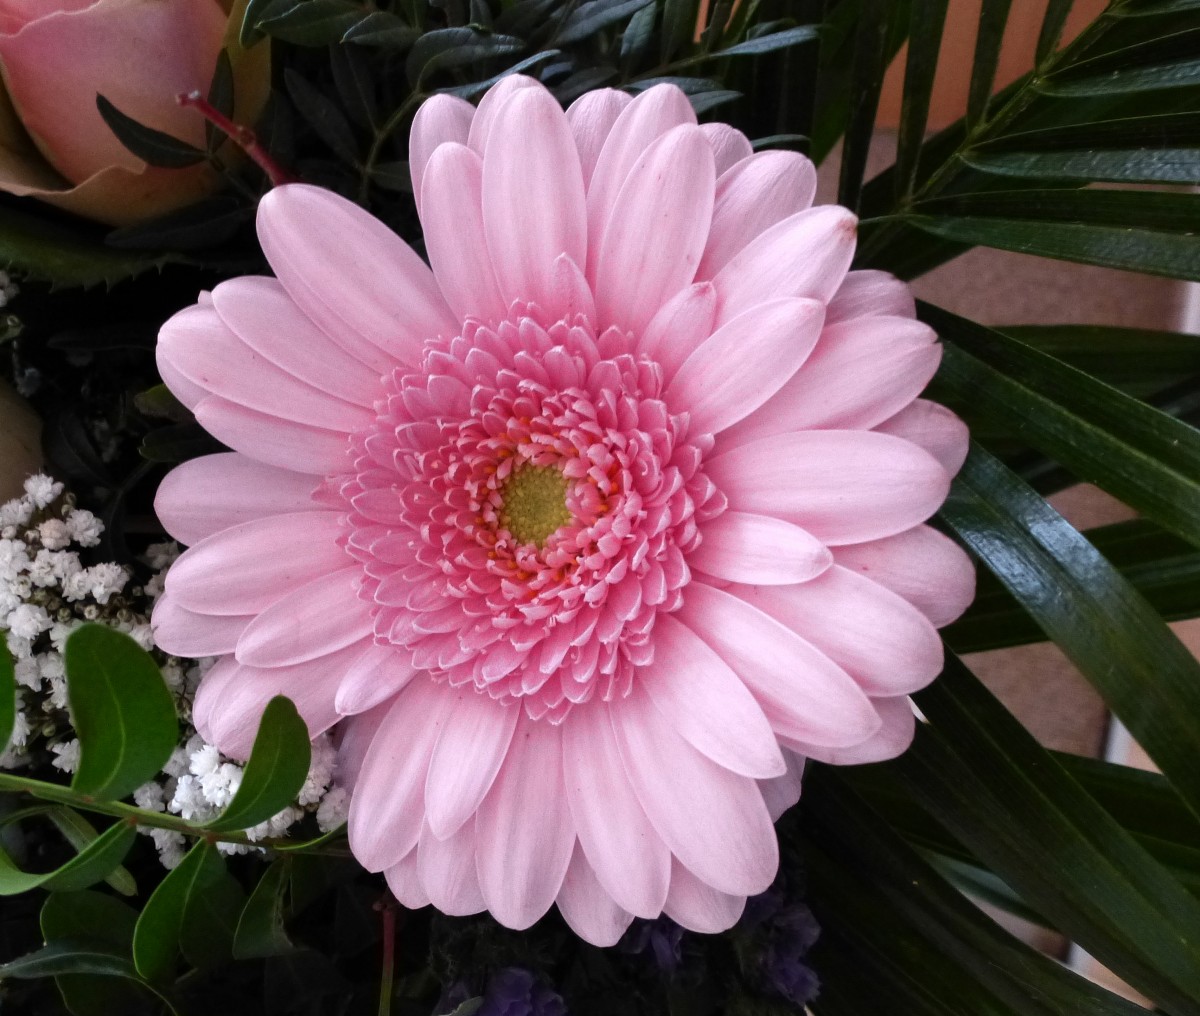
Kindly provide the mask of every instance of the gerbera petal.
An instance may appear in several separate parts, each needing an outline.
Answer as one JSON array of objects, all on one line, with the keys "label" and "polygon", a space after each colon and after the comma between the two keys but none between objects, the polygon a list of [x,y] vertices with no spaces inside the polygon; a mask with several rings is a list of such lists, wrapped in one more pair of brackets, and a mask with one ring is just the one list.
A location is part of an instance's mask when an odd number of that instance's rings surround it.
[{"label": "gerbera petal", "polygon": [[619,905],[639,917],[652,918],[661,912],[669,886],[671,853],[647,817],[627,777],[609,718],[604,707],[574,710],[563,724],[564,773],[566,792],[580,843],[600,883]]},{"label": "gerbera petal", "polygon": [[378,396],[380,374],[349,354],[323,332],[296,306],[276,279],[265,277],[242,277],[222,282],[213,290],[213,304],[223,323],[248,346],[267,360],[307,384],[347,402],[370,408]]},{"label": "gerbera petal", "polygon": [[194,410],[195,406],[208,395],[207,391],[184,376],[168,357],[156,348],[156,364],[158,372],[164,384],[183,406],[190,410]]},{"label": "gerbera petal", "polygon": [[193,659],[232,653],[242,633],[254,618],[250,616],[216,616],[201,614],[186,610],[169,594],[164,594],[155,604],[151,621],[156,646],[169,654]]},{"label": "gerbera petal", "polygon": [[777,821],[782,815],[799,801],[801,795],[803,771],[806,758],[786,749],[783,753],[789,770],[782,776],[767,780],[757,781],[766,805],[773,821]]},{"label": "gerbera petal", "polygon": [[667,613],[658,617],[654,633],[655,645],[654,674],[644,682],[648,696],[674,730],[703,754],[730,771],[757,779],[780,775],[786,769],[768,720],[742,681],[696,633]]},{"label": "gerbera petal", "polygon": [[711,283],[697,283],[679,292],[663,305],[644,329],[639,340],[639,349],[643,354],[659,363],[666,379],[670,379],[690,355],[712,334],[716,311],[716,292]]},{"label": "gerbera petal", "polygon": [[229,447],[262,464],[303,473],[330,475],[347,471],[352,464],[349,456],[350,446],[345,432],[315,427],[259,412],[215,396],[207,396],[194,409],[197,421],[213,436]]},{"label": "gerbera petal", "polygon": [[875,431],[903,438],[924,449],[940,463],[949,475],[956,475],[969,453],[970,438],[967,426],[959,417],[941,405],[922,399],[917,399],[910,405],[876,427]]},{"label": "gerbera petal", "polygon": [[588,278],[594,280],[599,263],[601,242],[618,196],[634,166],[653,142],[673,128],[686,124],[696,124],[696,116],[688,99],[679,89],[666,85],[655,85],[635,97],[617,117],[600,153],[587,192]]},{"label": "gerbera petal", "polygon": [[210,719],[215,708],[219,708],[221,698],[230,681],[238,674],[240,667],[232,656],[223,656],[202,676],[193,701],[191,718],[193,726],[207,740],[212,743],[208,735]]},{"label": "gerbera petal", "polygon": [[422,884],[419,872],[419,859],[416,847],[385,871],[385,877],[389,888],[396,899],[405,909],[416,910],[429,905],[431,901]]},{"label": "gerbera petal", "polygon": [[585,189],[590,183],[602,148],[618,116],[633,99],[628,94],[616,89],[607,88],[589,91],[573,102],[566,113],[580,157]]},{"label": "gerbera petal", "polygon": [[915,717],[910,699],[904,696],[891,698],[878,698],[871,701],[881,717],[882,725],[878,731],[859,745],[843,748],[828,748],[798,744],[793,747],[817,761],[835,765],[850,765],[874,763],[889,760],[903,753],[912,742],[915,731]]},{"label": "gerbera petal", "polygon": [[537,302],[553,321],[561,309],[554,306],[553,265],[562,253],[582,265],[586,251],[586,218],[582,172],[577,151],[564,113],[549,92],[540,87],[518,89],[497,111],[483,160],[483,213],[487,245],[502,297],[508,302],[516,300]]},{"label": "gerbera petal", "polygon": [[390,710],[392,702],[388,701],[343,720],[338,729],[336,772],[336,785],[349,788],[355,785],[373,738]]},{"label": "gerbera petal", "polygon": [[608,706],[618,746],[629,778],[646,814],[674,855],[704,882],[725,894],[748,895],[764,891],[774,878],[778,865],[778,846],[771,821],[755,781],[724,769],[688,744],[662,716],[643,689],[636,685],[629,696]]},{"label": "gerbera petal", "polygon": [[418,212],[424,222],[422,207],[422,191],[425,168],[434,152],[441,145],[449,143],[467,144],[476,109],[466,100],[439,92],[422,103],[414,117],[409,136],[409,171]]},{"label": "gerbera petal", "polygon": [[239,662],[252,666],[277,667],[304,662],[357,642],[373,633],[369,605],[358,597],[356,587],[362,569],[356,565],[314,579],[289,592],[258,615],[239,637],[236,652]]},{"label": "gerbera petal", "polygon": [[738,674],[756,698],[776,734],[803,741],[844,746],[859,743],[878,729],[879,720],[868,698],[849,674],[797,633],[736,594],[697,582],[691,585],[678,617],[702,638]]},{"label": "gerbera petal", "polygon": [[745,134],[728,125],[719,123],[708,123],[700,125],[713,151],[716,171],[718,178],[738,163],[751,157],[753,153],[753,146]]},{"label": "gerbera petal", "polygon": [[394,646],[371,644],[343,669],[334,702],[335,709],[342,716],[352,715],[367,711],[401,691],[418,672],[412,663],[410,654]]},{"label": "gerbera petal", "polygon": [[894,317],[873,317],[824,328],[812,354],[772,398],[723,436],[723,448],[733,447],[765,435],[813,429],[869,429],[886,420],[911,403],[934,375],[942,354],[933,331],[920,322]]},{"label": "gerbera petal", "polygon": [[576,840],[562,779],[562,740],[560,727],[531,720],[522,714],[507,758],[476,816],[477,866],[482,893],[491,913],[507,927],[523,931],[544,914],[559,893]]},{"label": "gerbera petal", "polygon": [[773,298],[792,296],[806,297],[828,302],[844,278],[855,250],[857,221],[853,214],[839,206],[820,206],[790,216],[758,235],[727,263],[712,280],[718,294],[718,325],[725,323],[757,304]]},{"label": "gerbera petal", "polygon": [[899,533],[930,517],[943,502],[949,487],[949,475],[933,457],[912,443],[884,434],[855,431],[811,431],[768,436],[719,455],[706,462],[707,475],[726,493],[733,510],[771,515],[796,523],[827,544],[857,543]]},{"label": "gerbera petal", "polygon": [[768,151],[751,155],[722,173],[717,182],[711,231],[697,275],[701,279],[710,279],[756,237],[779,222],[810,207],[816,191],[816,171],[811,161],[798,153],[782,151]]},{"label": "gerbera petal", "polygon": [[969,556],[951,539],[928,526],[923,525],[888,538],[836,548],[834,557],[838,564],[869,579],[898,594],[916,607],[937,627],[942,627],[957,619],[972,601],[975,589],[975,572]]},{"label": "gerbera petal", "polygon": [[825,305],[812,299],[788,298],[759,303],[721,327],[689,355],[667,387],[664,398],[673,409],[687,407],[693,428],[700,433],[720,433],[754,412],[775,394],[803,365],[821,333]]},{"label": "gerbera petal", "polygon": [[692,281],[709,229],[715,179],[711,150],[700,128],[689,125],[677,127],[653,143],[636,163],[618,195],[605,228],[593,282],[600,327],[616,326],[639,333],[668,299]]},{"label": "gerbera petal", "polygon": [[301,183],[272,188],[260,201],[257,220],[258,234],[264,253],[290,298],[328,335],[369,366],[385,374],[399,363],[416,364],[426,339],[457,334],[458,326],[439,293],[431,271],[402,239],[363,209],[330,191]]},{"label": "gerbera petal", "polygon": [[701,543],[688,557],[688,566],[720,579],[747,584],[789,584],[807,581],[822,573],[833,561],[833,555],[826,546],[802,528],[776,518],[735,511],[727,511],[705,522],[701,529]]},{"label": "gerbera petal", "polygon": [[478,155],[462,144],[443,144],[430,158],[423,177],[423,220],[427,251],[439,287],[451,309],[459,319],[471,317],[486,321],[500,321],[508,310],[496,282],[484,237],[483,196],[483,164]]},{"label": "gerbera petal", "polygon": [[216,453],[184,462],[170,471],[159,486],[155,501],[155,510],[167,533],[184,544],[194,544],[222,530],[270,515],[320,510],[311,497],[319,481],[318,477],[262,464],[238,453]]},{"label": "gerbera petal", "polygon": [[876,270],[858,270],[847,273],[836,294],[829,302],[827,314],[827,325],[863,317],[884,315],[916,318],[915,301],[909,287],[903,282],[888,273]]},{"label": "gerbera petal", "polygon": [[735,586],[737,596],[766,612],[810,642],[853,677],[860,687],[873,697],[904,695],[924,687],[942,670],[943,646],[931,622],[901,596],[837,564],[821,576],[803,585],[768,587]]},{"label": "gerbera petal", "polygon": [[634,916],[619,907],[598,881],[580,846],[576,845],[556,901],[559,910],[566,922],[579,937],[595,946],[604,947],[615,945],[632,922]]},{"label": "gerbera petal", "polygon": [[508,99],[523,89],[541,89],[545,87],[527,75],[511,74],[505,76],[484,94],[480,101],[471,123],[467,142],[468,146],[482,158],[485,153],[488,140],[498,112]]},{"label": "gerbera petal", "polygon": [[435,835],[441,838],[451,836],[474,814],[491,787],[507,755],[517,723],[519,707],[498,703],[470,687],[452,692],[455,702],[432,756],[426,783],[426,802],[427,820]]},{"label": "gerbera petal", "polygon": [[270,516],[221,531],[188,549],[170,568],[164,584],[183,608],[200,613],[223,615],[251,614],[260,612],[299,585],[344,567],[350,559],[336,541],[342,533],[340,512],[307,512]]},{"label": "gerbera petal", "polygon": [[357,859],[369,871],[382,871],[400,863],[417,844],[424,821],[424,791],[429,761],[453,699],[431,680],[417,680],[396,696],[370,742],[354,785],[348,823],[349,843]]},{"label": "gerbera petal", "polygon": [[449,838],[439,839],[427,823],[422,830],[417,849],[417,866],[422,885],[432,904],[440,911],[450,916],[466,916],[478,913],[487,908],[481,892],[476,867],[476,840],[474,822],[466,822]]},{"label": "gerbera petal", "polygon": [[705,881],[695,875],[676,859],[672,865],[671,886],[664,909],[667,916],[688,930],[708,934],[716,934],[727,930],[739,921],[746,904],[746,896],[723,893],[715,889]]}]

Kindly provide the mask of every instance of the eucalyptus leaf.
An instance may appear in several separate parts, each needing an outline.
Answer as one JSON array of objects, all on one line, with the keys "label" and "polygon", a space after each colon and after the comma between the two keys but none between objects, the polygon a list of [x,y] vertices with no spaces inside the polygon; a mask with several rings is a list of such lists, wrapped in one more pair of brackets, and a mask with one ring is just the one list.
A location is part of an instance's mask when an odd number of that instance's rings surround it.
[{"label": "eucalyptus leaf", "polygon": [[120,142],[134,155],[151,166],[163,168],[184,168],[204,162],[207,157],[205,152],[164,132],[143,125],[119,110],[105,96],[97,94],[96,105],[102,118]]},{"label": "eucalyptus leaf", "polygon": [[311,757],[310,736],[306,725],[290,700],[283,696],[275,696],[266,706],[238,791],[224,812],[205,826],[211,831],[230,831],[252,827],[271,818],[295,800],[308,774]]},{"label": "eucalyptus leaf", "polygon": [[80,760],[71,785],[74,791],[100,799],[120,799],[157,775],[177,744],[178,730],[174,701],[153,658],[130,637],[102,624],[85,624],[68,637],[64,654],[71,711],[80,747]]}]

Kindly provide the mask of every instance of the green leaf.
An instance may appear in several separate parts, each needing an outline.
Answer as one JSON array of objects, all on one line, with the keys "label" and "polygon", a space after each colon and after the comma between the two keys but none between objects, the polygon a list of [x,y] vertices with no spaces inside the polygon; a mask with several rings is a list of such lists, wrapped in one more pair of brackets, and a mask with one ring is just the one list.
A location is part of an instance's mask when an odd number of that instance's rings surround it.
[{"label": "green leaf", "polygon": [[85,888],[105,879],[122,863],[136,836],[136,827],[126,822],[118,822],[93,839],[77,854],[59,868],[47,873],[37,874],[25,872],[18,868],[4,851],[0,851],[0,896],[16,895],[36,888],[45,888],[56,891],[72,891]]},{"label": "green leaf", "polygon": [[6,645],[0,645],[0,753],[6,751],[10,742],[15,723],[16,703],[15,665]]},{"label": "green leaf", "polygon": [[301,46],[317,47],[330,45],[341,41],[346,32],[363,19],[366,12],[362,5],[344,0],[304,0],[279,13],[272,10],[269,17],[264,18],[257,23],[258,30],[273,37]]},{"label": "green leaf", "polygon": [[1054,52],[1059,42],[1074,0],[1049,0],[1039,32],[1035,53],[1035,61],[1039,66]]},{"label": "green leaf", "polygon": [[138,974],[150,981],[160,981],[169,977],[179,955],[185,915],[193,895],[206,893],[226,875],[225,864],[214,846],[201,839],[185,856],[178,866],[169,872],[150,897],[137,921],[133,941],[133,958]]},{"label": "green leaf", "polygon": [[342,37],[342,42],[353,42],[359,45],[371,46],[397,52],[401,52],[410,48],[422,34],[420,30],[411,26],[395,15],[385,11],[373,11],[350,27]]},{"label": "green leaf", "polygon": [[[84,890],[70,893],[52,892],[43,904],[39,919],[43,938],[48,945],[63,941],[92,942],[128,959],[137,913],[130,906],[100,892]],[[88,974],[64,974],[56,977],[56,983],[68,1010],[75,1016],[104,1016],[137,1011],[144,997],[141,989],[128,979]]]},{"label": "green leaf", "polygon": [[201,891],[191,893],[186,900],[179,938],[180,950],[188,963],[199,970],[215,970],[225,966],[233,959],[233,942],[240,915],[246,902],[246,895],[238,881],[223,869],[219,876],[208,882]]},{"label": "green leaf", "polygon": [[940,515],[1014,595],[1090,681],[1195,812],[1200,815],[1200,727],[1192,718],[1200,714],[1200,666],[1140,594],[1074,529],[1041,498],[999,462],[975,446],[955,482]]},{"label": "green leaf", "polygon": [[660,55],[662,64],[666,64],[679,52],[691,45],[700,9],[700,0],[664,0]]},{"label": "green leaf", "polygon": [[486,58],[507,55],[519,52],[525,48],[525,42],[517,37],[499,34],[487,34],[470,27],[436,29],[426,33],[413,45],[406,62],[406,74],[412,87],[419,90],[429,76],[439,71],[465,66]]},{"label": "green leaf", "polygon": [[232,948],[234,957],[238,959],[256,959],[292,952],[295,948],[287,934],[284,921],[284,898],[288,883],[289,865],[284,859],[278,859],[271,864],[253,890],[240,915]]},{"label": "green leaf", "polygon": [[232,801],[221,815],[205,826],[212,831],[232,831],[252,827],[271,818],[294,801],[308,775],[311,758],[310,736],[306,725],[290,700],[283,696],[275,696],[266,706],[240,786]]},{"label": "green leaf", "polygon": [[789,28],[779,31],[756,36],[710,54],[711,58],[723,58],[736,56],[753,55],[775,52],[818,39],[819,29],[815,26],[807,25]]},{"label": "green leaf", "polygon": [[96,105],[102,118],[123,146],[138,158],[152,166],[163,168],[183,168],[204,162],[208,156],[204,151],[163,132],[143,125],[120,111],[105,96],[97,94]]},{"label": "green leaf", "polygon": [[1170,1011],[1191,1012],[1200,1004],[1200,903],[1150,857],[1054,760],[956,659],[950,658],[943,676],[914,698],[931,726],[919,729],[912,749],[895,763],[915,798],[1003,879],[1063,931],[1120,976]]},{"label": "green leaf", "polygon": [[909,33],[908,51],[905,68],[895,167],[897,194],[900,199],[912,194],[915,183],[918,159],[928,120],[928,115],[949,0],[913,0]]},{"label": "green leaf", "polygon": [[1079,478],[1094,484],[1200,547],[1200,431],[1014,339],[923,303],[919,314],[947,341],[937,382],[956,397],[971,404],[973,411],[1002,425],[1016,420],[1021,438],[1066,467]]},{"label": "green leaf", "polygon": [[29,979],[81,974],[121,978],[135,982],[154,994],[173,1016],[178,1016],[178,1010],[168,994],[141,979],[131,962],[125,957],[88,942],[58,941],[32,953],[18,958],[0,966],[0,981],[6,978]]},{"label": "green leaf", "polygon": [[146,432],[139,447],[141,457],[152,462],[173,463],[184,461],[204,454],[222,451],[222,446],[197,423],[189,422],[160,427]]},{"label": "green leaf", "polygon": [[359,146],[351,126],[340,108],[295,70],[288,68],[283,75],[287,91],[302,120],[308,123],[321,140],[339,158],[351,165],[357,165],[360,157]]},{"label": "green leaf", "polygon": [[1000,929],[896,836],[883,818],[866,806],[838,770],[817,766],[807,777],[801,817],[782,822],[785,838],[794,827],[803,838],[809,898],[823,931],[811,962],[822,974],[822,989],[813,1007],[818,1016],[937,1014],[942,1016],[1062,1016],[1067,1013],[1095,1016],[1132,1016],[1145,1011],[1093,984]]},{"label": "green leaf", "polygon": [[612,25],[624,21],[653,2],[653,0],[584,0],[567,18],[560,29],[552,38],[555,45],[567,45],[582,41]]},{"label": "green leaf", "polygon": [[1200,149],[1190,148],[1157,149],[1132,148],[1092,151],[966,153],[963,162],[975,169],[995,175],[1056,182],[1084,181],[1135,183],[1192,183],[1200,178]]},{"label": "green leaf", "polygon": [[992,91],[999,62],[999,57],[1012,0],[984,0],[978,25],[971,78],[969,83],[966,125],[969,130],[983,119]]},{"label": "green leaf", "polygon": [[264,34],[259,27],[259,23],[279,14],[295,5],[296,0],[248,0],[239,34],[240,45],[245,48],[249,48],[262,39]]},{"label": "green leaf", "polygon": [[158,774],[178,742],[178,726],[173,699],[153,658],[128,636],[101,624],[86,624],[69,635],[64,653],[71,710],[80,746],[80,762],[71,785],[74,791],[100,799],[121,799]]},{"label": "green leaf", "polygon": [[623,62],[628,66],[638,63],[648,55],[653,36],[658,14],[657,4],[650,3],[637,12],[630,20],[621,37],[620,57]]},{"label": "green leaf", "polygon": [[854,210],[858,209],[877,109],[889,55],[888,44],[889,12],[887,0],[862,0],[856,32],[850,78],[850,113],[846,122],[838,191],[838,203]]},{"label": "green leaf", "polygon": [[[93,826],[77,812],[67,807],[56,807],[48,810],[46,814],[49,819],[77,852],[85,850],[98,836]],[[137,885],[131,874],[123,866],[117,866],[103,880],[120,894],[126,896],[134,896],[137,892]]]}]

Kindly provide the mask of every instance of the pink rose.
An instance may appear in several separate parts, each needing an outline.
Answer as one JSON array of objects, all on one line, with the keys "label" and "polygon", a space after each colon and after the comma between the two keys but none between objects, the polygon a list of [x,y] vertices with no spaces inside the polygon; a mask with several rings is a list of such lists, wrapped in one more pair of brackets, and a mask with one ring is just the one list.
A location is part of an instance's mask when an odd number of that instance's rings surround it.
[{"label": "pink rose", "polygon": [[198,147],[204,146],[204,121],[194,110],[178,106],[177,93],[208,88],[220,48],[229,44],[234,67],[238,121],[251,124],[261,110],[269,88],[268,46],[245,52],[235,42],[246,0],[35,0],[0,0],[0,69],[7,92],[0,90],[0,191],[35,197],[70,211],[117,226],[168,212],[198,199],[216,186],[218,177],[206,163],[178,170],[148,167],[118,141],[95,108],[98,92],[129,117]]}]

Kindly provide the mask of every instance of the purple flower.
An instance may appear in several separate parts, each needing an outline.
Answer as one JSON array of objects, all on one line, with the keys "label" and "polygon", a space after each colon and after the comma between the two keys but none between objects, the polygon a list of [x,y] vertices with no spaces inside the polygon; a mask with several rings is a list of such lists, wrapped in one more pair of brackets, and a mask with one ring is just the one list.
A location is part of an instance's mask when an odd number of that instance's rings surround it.
[{"label": "purple flower", "polygon": [[759,927],[765,934],[765,944],[759,960],[760,973],[767,987],[780,996],[797,1005],[804,1005],[816,998],[819,988],[819,980],[815,972],[804,962],[808,952],[819,937],[820,929],[811,911],[802,903],[784,903],[783,893],[769,891],[749,902],[755,907],[747,906],[750,927]]},{"label": "purple flower", "polygon": [[681,943],[684,929],[668,917],[663,916],[653,920],[638,920],[633,923],[621,941],[620,947],[623,952],[636,955],[649,952],[653,955],[655,963],[662,972],[669,974],[674,972],[682,961]]},{"label": "purple flower", "polygon": [[476,1016],[566,1016],[567,1011],[562,998],[528,971],[518,968],[506,968],[492,975],[488,981],[483,1003]]}]

